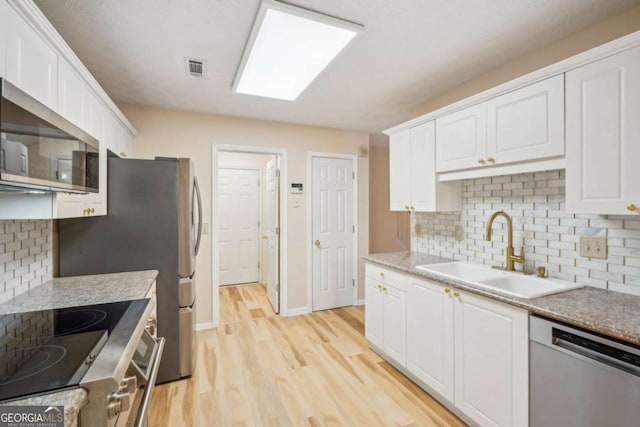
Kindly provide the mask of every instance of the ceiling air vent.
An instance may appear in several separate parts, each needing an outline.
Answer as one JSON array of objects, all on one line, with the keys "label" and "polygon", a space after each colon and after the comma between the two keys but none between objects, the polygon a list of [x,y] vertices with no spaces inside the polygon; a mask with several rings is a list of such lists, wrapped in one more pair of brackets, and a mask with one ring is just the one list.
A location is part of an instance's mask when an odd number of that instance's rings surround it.
[{"label": "ceiling air vent", "polygon": [[186,70],[187,74],[196,77],[205,77],[205,71],[206,61],[204,60],[189,58],[185,58]]}]

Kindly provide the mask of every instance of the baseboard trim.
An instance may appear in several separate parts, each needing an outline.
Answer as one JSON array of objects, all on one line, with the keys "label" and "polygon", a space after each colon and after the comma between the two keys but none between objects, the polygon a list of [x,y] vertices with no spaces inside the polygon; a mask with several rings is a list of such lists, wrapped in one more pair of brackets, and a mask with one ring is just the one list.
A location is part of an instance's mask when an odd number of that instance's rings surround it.
[{"label": "baseboard trim", "polygon": [[206,330],[215,328],[215,326],[213,322],[206,322],[204,323],[199,323],[195,325],[194,329],[197,331]]},{"label": "baseboard trim", "polygon": [[357,306],[361,306],[365,305],[365,299],[361,299],[359,300],[358,300],[356,304]]},{"label": "baseboard trim", "polygon": [[290,309],[287,310],[287,315],[285,316],[290,317],[297,316],[311,313],[311,311],[308,307],[304,306],[306,307],[302,307]]}]

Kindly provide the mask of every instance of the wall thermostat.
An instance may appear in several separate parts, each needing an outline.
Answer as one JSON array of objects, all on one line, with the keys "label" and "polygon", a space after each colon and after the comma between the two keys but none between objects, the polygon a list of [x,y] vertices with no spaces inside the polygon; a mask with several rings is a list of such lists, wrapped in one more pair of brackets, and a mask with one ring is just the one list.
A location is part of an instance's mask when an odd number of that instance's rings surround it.
[{"label": "wall thermostat", "polygon": [[303,192],[303,184],[301,183],[291,183],[290,186],[290,193],[293,194],[302,194]]}]

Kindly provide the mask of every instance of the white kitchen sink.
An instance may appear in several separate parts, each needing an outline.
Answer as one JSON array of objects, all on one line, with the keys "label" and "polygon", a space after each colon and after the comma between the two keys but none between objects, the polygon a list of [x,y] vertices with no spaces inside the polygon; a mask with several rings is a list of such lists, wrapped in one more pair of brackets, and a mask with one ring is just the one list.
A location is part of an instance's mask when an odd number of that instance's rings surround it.
[{"label": "white kitchen sink", "polygon": [[418,269],[437,274],[446,278],[457,280],[505,294],[526,299],[530,299],[576,289],[584,287],[580,284],[554,279],[544,278],[499,270],[484,265],[462,262],[451,262],[447,263],[417,266]]}]

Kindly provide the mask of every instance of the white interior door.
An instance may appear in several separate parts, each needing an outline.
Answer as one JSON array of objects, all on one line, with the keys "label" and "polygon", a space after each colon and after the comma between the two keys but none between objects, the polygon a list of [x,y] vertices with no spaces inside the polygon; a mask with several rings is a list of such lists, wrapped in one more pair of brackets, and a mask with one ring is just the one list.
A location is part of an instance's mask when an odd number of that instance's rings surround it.
[{"label": "white interior door", "polygon": [[275,157],[267,163],[266,170],[266,186],[265,209],[265,216],[267,244],[266,265],[266,276],[267,296],[275,312],[279,313],[279,207],[279,159]]},{"label": "white interior door", "polygon": [[353,268],[353,238],[354,234],[353,201],[353,191],[354,181],[352,160],[321,157],[312,157],[312,212],[312,310],[321,310],[345,306],[353,304],[354,273]]},{"label": "white interior door", "polygon": [[244,169],[219,169],[218,200],[220,208],[220,213],[218,229],[219,233],[219,274],[221,286],[235,284],[258,282],[260,277],[259,264],[259,174],[258,170]]}]

